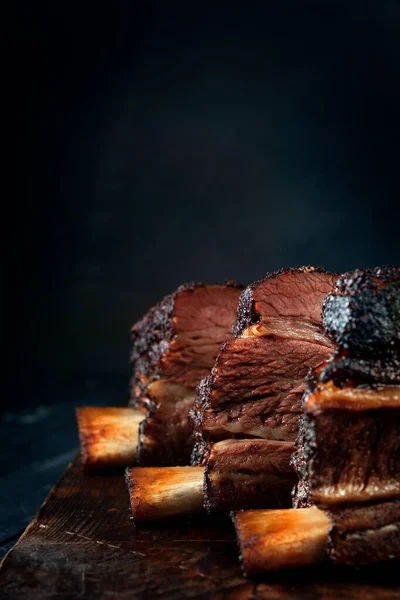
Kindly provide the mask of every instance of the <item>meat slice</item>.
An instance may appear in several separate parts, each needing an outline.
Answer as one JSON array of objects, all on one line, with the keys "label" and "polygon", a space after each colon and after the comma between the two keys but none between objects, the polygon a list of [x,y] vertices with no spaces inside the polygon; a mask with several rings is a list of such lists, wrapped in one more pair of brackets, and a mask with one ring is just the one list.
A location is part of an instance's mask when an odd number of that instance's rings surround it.
[{"label": "meat slice", "polygon": [[321,269],[309,267],[273,273],[245,289],[240,298],[237,318],[232,339],[223,345],[210,375],[202,380],[198,388],[194,414],[196,441],[191,463],[206,465],[205,486],[205,506],[209,511],[239,508],[277,507],[290,506],[290,484],[295,480],[289,460],[297,434],[301,407],[300,403],[308,370],[322,362],[332,352],[332,342],[323,335],[321,313],[323,299],[333,288],[334,276]]},{"label": "meat slice", "polygon": [[376,384],[374,386],[338,387],[332,382],[325,384],[318,384],[305,396],[304,403],[305,416],[302,431],[301,452],[299,457],[294,457],[294,465],[299,461],[298,470],[302,482],[295,494],[294,501],[296,507],[306,506],[313,502],[325,506],[336,504],[378,501],[400,497],[400,386]]},{"label": "meat slice", "polygon": [[147,404],[146,418],[140,423],[137,458],[140,465],[164,465],[171,466],[183,464],[188,464],[194,444],[191,425],[188,419],[188,415],[194,404],[195,396],[195,391],[183,385],[171,382],[167,379],[162,379],[151,382],[145,391],[145,397],[141,400]]},{"label": "meat slice", "polygon": [[263,336],[239,337],[224,344],[211,376],[202,381],[199,387],[199,398],[202,409],[198,423],[203,433],[208,439],[213,441],[236,436],[254,436],[266,439],[294,441],[297,435],[299,418],[301,411],[300,402],[305,386],[305,379],[310,368],[321,362],[331,351],[331,347],[304,340],[279,337],[267,334]]},{"label": "meat slice", "polygon": [[328,553],[332,561],[339,564],[358,565],[396,559],[400,559],[400,498],[390,501],[347,507],[334,507],[325,513],[331,518],[328,545]]},{"label": "meat slice", "polygon": [[240,298],[233,339],[224,344],[210,375],[199,384],[194,420],[197,433],[197,442],[193,458],[194,464],[205,459],[204,450],[208,443],[234,437],[254,437],[287,441],[292,441],[296,438],[300,413],[300,403],[307,371],[326,359],[332,350],[332,343],[323,334],[321,315],[322,301],[333,288],[335,276],[315,267],[304,267],[273,273],[245,289]]},{"label": "meat slice", "polygon": [[[204,484],[204,504],[208,511],[231,510],[236,508],[279,507],[290,505],[290,492],[296,477],[289,461],[297,433],[300,410],[300,402],[309,368],[318,364],[328,356],[332,349],[332,342],[323,334],[321,315],[323,298],[332,290],[335,276],[315,267],[304,267],[274,273],[248,287],[241,295],[232,339],[224,343],[210,375],[203,378],[197,388],[197,395],[192,416],[196,439],[196,444],[192,454],[192,465],[205,467]],[[162,449],[162,442],[171,447],[181,411],[177,410],[176,400],[190,405],[192,388],[184,381],[176,379],[175,370],[168,364],[168,379],[156,368],[157,379],[152,379],[154,368],[146,356],[147,364],[138,363],[138,386],[142,385],[144,372],[146,379],[146,391],[140,402],[148,403],[149,416],[141,434],[141,465],[148,448],[153,455],[152,445]],[[171,401],[155,398],[160,391],[163,396],[167,379],[170,386],[184,386],[171,392]],[[133,488],[143,495],[138,481],[141,475],[137,469],[131,469],[129,476]],[[151,421],[153,414],[151,404],[157,406],[156,416],[162,414],[155,425]],[[136,498],[132,508],[135,518],[138,503]],[[151,477],[162,477],[162,473],[151,471]],[[189,476],[189,471],[179,471],[179,477]],[[182,495],[182,515],[186,505]],[[169,453],[165,447],[164,460]],[[158,507],[152,514],[160,514]],[[192,440],[188,437],[188,449]],[[184,390],[188,390],[189,400]]]},{"label": "meat slice", "polygon": [[290,493],[296,479],[295,474],[289,463],[294,444],[290,442],[279,442],[260,439],[229,439],[212,444],[210,455],[206,466],[204,487],[205,497],[205,507],[208,512],[219,510],[230,511],[247,507],[258,508],[267,506],[271,508],[282,508],[290,505]]},{"label": "meat slice", "polygon": [[223,342],[230,337],[237,310],[238,299],[242,288],[231,281],[224,285],[208,285],[195,283],[182,286],[175,292],[165,298],[132,328],[133,349],[131,357],[134,368],[134,373],[131,386],[132,391],[130,404],[137,408],[145,409],[147,416],[140,426],[138,450],[138,460],[140,465],[183,465],[189,463],[193,444],[192,429],[188,419],[189,410],[193,407],[195,390],[201,378],[209,372]]}]

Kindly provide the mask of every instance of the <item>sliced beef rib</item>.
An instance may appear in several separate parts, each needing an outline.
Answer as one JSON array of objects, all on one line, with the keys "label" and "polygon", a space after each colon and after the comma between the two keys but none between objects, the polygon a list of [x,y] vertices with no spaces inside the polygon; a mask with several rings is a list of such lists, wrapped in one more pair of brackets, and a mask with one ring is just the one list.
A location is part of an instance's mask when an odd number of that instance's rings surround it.
[{"label": "sliced beef rib", "polygon": [[147,416],[140,426],[138,450],[138,460],[140,465],[188,465],[193,447],[192,429],[188,419],[189,410],[193,407],[196,387],[202,377],[209,372],[223,342],[230,337],[237,310],[238,299],[242,288],[233,282],[229,282],[225,285],[207,285],[199,283],[187,284],[165,298],[131,328],[133,347],[131,358],[135,370],[131,385],[131,405],[146,409]]},{"label": "sliced beef rib", "polygon": [[240,297],[237,320],[235,324],[233,338],[223,345],[210,375],[199,384],[193,419],[196,433],[196,444],[192,457],[193,464],[206,464],[205,491],[205,506],[211,510],[231,508],[254,508],[260,506],[282,506],[290,504],[289,482],[294,480],[288,465],[293,442],[296,438],[301,410],[300,403],[309,369],[321,363],[332,351],[332,342],[323,334],[321,312],[323,300],[332,289],[336,276],[313,266],[273,273],[245,289]]},{"label": "sliced beef rib", "polygon": [[[308,370],[323,361],[332,352],[332,343],[323,335],[321,315],[322,302],[333,286],[335,276],[315,267],[304,267],[271,274],[245,289],[240,298],[233,339],[223,345],[210,375],[200,382],[196,403],[195,418],[196,431],[208,442],[237,437],[253,437],[291,441],[296,438],[300,413],[300,402]],[[199,457],[195,455],[194,460],[198,461]]]}]

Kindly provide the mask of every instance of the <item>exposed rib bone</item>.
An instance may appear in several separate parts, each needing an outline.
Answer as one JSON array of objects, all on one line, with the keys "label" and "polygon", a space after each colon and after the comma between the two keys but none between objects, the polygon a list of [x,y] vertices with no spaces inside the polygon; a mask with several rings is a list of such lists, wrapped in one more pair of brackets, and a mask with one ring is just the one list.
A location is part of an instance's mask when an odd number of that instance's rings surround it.
[{"label": "exposed rib bone", "polygon": [[132,513],[135,522],[141,522],[159,520],[170,517],[201,512],[203,508],[204,493],[203,491],[204,471],[203,467],[186,466],[182,467],[141,467],[127,469],[126,476],[130,497]]},{"label": "exposed rib bone", "polygon": [[330,519],[324,512],[315,507],[301,509],[261,510],[237,512],[233,519],[238,539],[244,569],[247,574],[251,574],[274,570],[303,566],[319,562],[325,558],[330,524]]},{"label": "exposed rib bone", "polygon": [[144,414],[140,411],[131,408],[109,407],[79,407],[76,412],[80,439],[83,467],[84,473],[93,473],[105,470],[122,469],[129,465],[133,465],[135,461],[139,430],[139,424],[144,418]]}]

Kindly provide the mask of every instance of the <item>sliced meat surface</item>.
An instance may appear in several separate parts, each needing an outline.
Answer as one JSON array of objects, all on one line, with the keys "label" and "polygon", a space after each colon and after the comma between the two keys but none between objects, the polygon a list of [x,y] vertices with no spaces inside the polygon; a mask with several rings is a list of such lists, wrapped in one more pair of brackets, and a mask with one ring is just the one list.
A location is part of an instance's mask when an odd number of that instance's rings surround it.
[{"label": "sliced meat surface", "polygon": [[373,269],[359,270],[342,275],[338,280],[333,291],[325,300],[323,310],[323,320],[326,332],[335,342],[340,349],[348,349],[353,356],[374,357],[400,351],[400,267],[382,267]]},{"label": "sliced meat surface", "polygon": [[296,438],[300,411],[300,403],[308,370],[325,360],[332,350],[332,342],[323,334],[321,310],[323,300],[333,287],[336,276],[316,267],[302,267],[273,273],[244,289],[239,301],[238,316],[234,328],[233,338],[223,345],[210,375],[200,383],[194,411],[194,420],[196,432],[196,444],[192,459],[194,464],[205,462],[207,455],[207,443],[230,438],[257,438],[292,441]]},{"label": "sliced meat surface", "polygon": [[144,408],[147,412],[147,418],[141,423],[137,456],[141,466],[167,466],[188,464],[194,443],[192,428],[188,415],[194,404],[195,389],[202,377],[209,373],[221,346],[231,335],[232,327],[236,317],[238,301],[242,287],[232,283],[224,285],[208,285],[196,283],[182,286],[174,293],[166,297],[132,328],[134,376],[131,385],[131,405]]},{"label": "sliced meat surface", "polygon": [[298,339],[278,338],[274,335],[269,336],[237,338],[226,343],[223,347],[211,376],[202,382],[199,388],[199,399],[202,407],[198,424],[202,430],[206,430],[208,439],[214,440],[237,436],[255,436],[261,438],[294,441],[297,435],[299,417],[301,413],[301,398],[304,391],[305,379],[309,369],[319,363],[330,354],[330,347]]},{"label": "sliced meat surface", "polygon": [[292,462],[300,480],[293,493],[294,506],[300,508],[315,503],[328,506],[346,503],[362,503],[397,497],[400,493],[400,360],[398,341],[400,333],[400,268],[384,267],[343,274],[323,303],[323,322],[330,337],[336,343],[336,351],[328,360],[317,367],[310,374],[303,403],[304,414]]},{"label": "sliced meat surface", "polygon": [[140,465],[173,466],[186,465],[193,449],[194,442],[192,429],[188,420],[188,414],[193,406],[195,397],[195,391],[180,384],[172,383],[164,379],[151,382],[146,390],[146,396],[142,401],[148,403],[148,408],[146,419],[142,421],[139,430],[139,437],[137,461]]},{"label": "sliced meat surface", "polygon": [[238,317],[234,329],[234,334],[236,338],[246,329],[255,323],[273,321],[273,319],[287,319],[286,323],[293,323],[298,322],[301,327],[308,325],[315,328],[318,332],[322,333],[321,314],[321,308],[323,300],[332,289],[337,276],[329,273],[325,270],[317,267],[309,266],[278,271],[268,274],[265,278],[250,285],[243,292],[240,299],[238,310]]},{"label": "sliced meat surface", "polygon": [[251,508],[270,508],[289,507],[291,503],[291,497],[290,493],[296,479],[296,475],[290,465],[290,457],[293,450],[293,444],[289,442],[280,442],[257,439],[247,440],[240,440],[231,439],[212,444],[205,474],[205,506],[208,511],[233,510]]},{"label": "sliced meat surface", "polygon": [[328,511],[332,524],[330,529],[328,550],[330,558],[337,564],[352,565],[359,565],[389,560],[400,560],[400,499],[397,500],[349,507],[337,507]]},{"label": "sliced meat surface", "polygon": [[131,357],[134,367],[134,378],[140,387],[156,379],[163,378],[194,388],[198,382],[211,368],[221,345],[230,336],[236,316],[238,300],[242,287],[235,284],[221,285],[209,285],[195,283],[181,286],[177,291],[165,298],[142,319],[132,327],[131,333],[133,345]]},{"label": "sliced meat surface", "polygon": [[[380,384],[373,387],[337,387],[332,383],[319,385],[304,397],[304,424],[302,430],[302,450],[299,457],[298,471],[310,494],[305,503],[313,502],[326,506],[335,504],[371,502],[400,497],[400,386],[387,386]],[[300,498],[296,502],[297,507],[302,506],[304,489],[299,487]]]},{"label": "sliced meat surface", "polygon": [[349,355],[349,350],[339,350],[325,363],[321,367],[318,371],[318,380],[325,383],[332,381],[339,387],[355,385],[370,384],[377,382],[385,384],[400,384],[400,355],[392,354],[385,357],[378,357],[372,356],[369,358],[356,357]]}]

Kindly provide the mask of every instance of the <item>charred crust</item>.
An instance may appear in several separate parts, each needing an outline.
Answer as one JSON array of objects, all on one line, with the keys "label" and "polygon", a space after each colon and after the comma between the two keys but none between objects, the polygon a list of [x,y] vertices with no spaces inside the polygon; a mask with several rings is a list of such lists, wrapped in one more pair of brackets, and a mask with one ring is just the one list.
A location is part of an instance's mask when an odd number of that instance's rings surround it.
[{"label": "charred crust", "polygon": [[212,487],[209,476],[209,466],[207,461],[204,472],[203,488],[204,498],[204,508],[207,514],[211,514],[212,510]]},{"label": "charred crust", "polygon": [[239,298],[237,317],[236,321],[233,326],[232,335],[233,339],[239,337],[242,332],[253,323],[259,323],[260,317],[255,310],[255,302],[253,296],[253,287],[249,285],[242,293]]},{"label": "charred crust", "polygon": [[204,432],[202,428],[202,416],[208,405],[209,397],[212,391],[213,379],[213,369],[210,375],[203,378],[200,382],[196,389],[196,395],[195,406],[190,415],[190,420],[193,427],[195,442],[191,456],[191,465],[204,465],[208,458],[210,451],[209,442],[205,439]]},{"label": "charred crust", "polygon": [[400,356],[400,267],[378,267],[374,269],[358,270],[343,274],[337,281],[334,289],[326,298],[323,304],[323,322],[326,333],[341,349],[347,349],[356,357],[396,354]]},{"label": "charred crust", "polygon": [[315,389],[317,382],[326,383],[331,380],[337,387],[352,386],[357,386],[366,384],[371,386],[377,383],[392,384],[396,384],[400,383],[400,356],[395,354],[390,355],[385,358],[372,358],[368,359],[354,358],[346,354],[338,353],[325,363],[322,366],[317,379],[315,375],[310,377],[309,390]]},{"label": "charred crust", "polygon": [[201,424],[201,416],[198,411],[204,411],[208,406],[209,397],[211,393],[213,388],[214,378],[214,367],[211,372],[211,374],[203,378],[200,382],[196,389],[196,406],[195,404],[197,410],[194,416],[194,422],[196,427],[199,427]]},{"label": "charred crust", "polygon": [[300,420],[299,432],[294,451],[290,463],[297,475],[299,480],[296,484],[292,491],[292,502],[294,508],[306,508],[313,504],[310,498],[310,482],[309,480],[308,461],[311,457],[313,449],[313,442],[311,441],[314,437],[313,433],[310,434],[311,424],[307,416],[303,416]]},{"label": "charred crust", "polygon": [[203,437],[199,432],[195,432],[195,443],[192,451],[190,463],[193,466],[202,466],[206,465],[206,463],[210,454],[210,448],[209,444],[205,441]]},{"label": "charred crust", "polygon": [[238,289],[243,289],[245,286],[242,284],[232,279],[228,279],[224,281],[224,285],[228,287],[232,287]]},{"label": "charred crust", "polygon": [[134,487],[134,483],[131,477],[130,476],[130,469],[129,467],[125,469],[124,476],[126,485],[130,495]]},{"label": "charred crust", "polygon": [[205,465],[209,455],[210,451],[209,443],[205,439],[201,428],[202,418],[202,412],[199,406],[199,385],[196,391],[197,391],[197,398],[195,402],[195,407],[189,411],[189,422],[192,427],[194,439],[194,443],[191,455],[190,462],[191,466],[198,466]]},{"label": "charred crust", "polygon": [[354,296],[365,290],[370,291],[375,291],[383,288],[389,285],[400,283],[400,267],[392,266],[385,266],[366,269],[357,269],[353,271],[342,274],[336,282],[333,294],[337,294],[345,296]]}]

